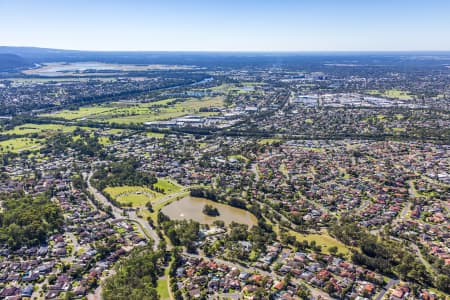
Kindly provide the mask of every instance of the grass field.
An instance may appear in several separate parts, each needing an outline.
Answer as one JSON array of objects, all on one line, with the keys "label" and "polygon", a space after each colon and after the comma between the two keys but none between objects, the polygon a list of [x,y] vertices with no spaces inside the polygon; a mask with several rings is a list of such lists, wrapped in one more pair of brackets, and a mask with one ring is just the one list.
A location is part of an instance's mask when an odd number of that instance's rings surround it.
[{"label": "grass field", "polygon": [[227,83],[217,86],[209,88],[208,89],[209,91],[216,92],[221,92],[225,94],[233,93],[238,94],[255,93],[254,89],[255,87],[264,85],[265,84],[254,82],[244,82],[242,86],[238,86],[234,84]]},{"label": "grass field", "polygon": [[381,93],[380,91],[376,90],[370,90],[366,91],[366,94],[373,95],[380,95]]},{"label": "grass field", "polygon": [[111,144],[111,141],[109,137],[108,137],[103,136],[99,137],[99,143],[102,145],[107,145]]},{"label": "grass field", "polygon": [[176,99],[177,98],[170,98],[161,100],[158,101],[145,103],[141,104],[137,102],[138,103],[134,103],[143,107],[147,107],[162,106],[167,105]]},{"label": "grass field", "polygon": [[124,194],[140,192],[145,192],[152,193],[153,191],[148,188],[140,186],[121,186],[119,187],[107,187],[105,190],[108,194],[115,198],[120,196]]},{"label": "grass field", "polygon": [[228,84],[224,84],[217,86],[212,87],[207,90],[209,90],[215,92],[222,92],[227,93],[234,89],[237,89],[235,85],[226,83]]},{"label": "grass field", "polygon": [[122,204],[127,204],[131,203],[132,207],[139,207],[144,206],[147,202],[155,200],[160,194],[153,191],[148,188],[139,186],[121,186],[119,187],[107,187],[104,191],[110,195],[114,199]]},{"label": "grass field", "polygon": [[409,92],[396,89],[390,89],[392,90],[387,90],[383,92],[378,90],[371,90],[367,91],[367,94],[379,96],[384,97],[397,99],[402,100],[409,100],[413,99],[413,98]]},{"label": "grass field", "polygon": [[[68,120],[73,120],[84,119],[106,123],[128,124],[135,123],[142,123],[152,121],[166,120],[190,114],[199,114],[200,107],[201,108],[214,107],[223,106],[223,97],[218,96],[214,97],[192,98],[183,99],[179,102],[174,103],[174,99],[166,99],[155,102],[145,103],[134,103],[112,102],[107,104],[82,107],[77,110],[64,110],[54,113],[40,115],[44,117],[60,118]],[[212,115],[218,113],[200,113],[203,115]]]},{"label": "grass field", "polygon": [[326,253],[330,254],[329,253],[328,249],[331,247],[336,246],[338,250],[338,253],[342,253],[346,256],[350,256],[350,250],[346,245],[330,236],[327,232],[323,232],[319,234],[302,234],[292,231],[289,233],[293,235],[300,241],[307,240],[309,244],[311,241],[315,241],[317,245],[322,247],[322,252]]},{"label": "grass field", "polygon": [[140,186],[131,186],[109,187],[105,188],[104,191],[117,201],[123,204],[127,205],[131,202],[132,207],[143,207],[148,202],[155,201],[170,194],[175,193],[181,190],[181,186],[169,180],[159,178],[157,183],[153,187],[161,189],[164,193],[159,193],[154,191],[149,188]]},{"label": "grass field", "polygon": [[[157,292],[160,297],[161,300],[167,300],[171,299],[169,291],[169,279],[170,267],[166,267],[164,271],[164,277],[161,278],[157,280],[157,289],[156,287]],[[173,263],[173,259],[171,259],[170,264]]]},{"label": "grass field", "polygon": [[12,152],[17,153],[26,150],[38,150],[41,146],[40,140],[32,138],[14,138],[16,139],[11,139],[3,141],[0,142],[0,152]]},{"label": "grass field", "polygon": [[164,194],[168,194],[175,193],[181,190],[182,188],[181,186],[174,182],[170,180],[159,178],[156,184],[154,184],[154,187],[157,188],[162,189],[164,192]]},{"label": "grass field", "polygon": [[65,110],[54,113],[41,115],[41,116],[46,117],[53,117],[60,118],[68,120],[73,120],[85,118],[87,117],[104,113],[114,109],[113,107],[103,106],[92,106],[88,107],[82,107],[77,110]]},{"label": "grass field", "polygon": [[268,139],[260,139],[258,142],[258,144],[262,145],[269,144],[269,145],[277,142],[281,142],[281,140],[279,139],[272,139],[266,138]]},{"label": "grass field", "polygon": [[227,157],[229,158],[227,159],[236,159],[243,162],[248,162],[249,160],[248,158],[242,155],[232,155]]},{"label": "grass field", "polygon": [[94,119],[94,121],[106,122],[110,123],[123,124],[130,124],[134,123],[135,124],[147,122],[167,120],[187,115],[189,113],[185,111],[156,111],[152,113],[141,114],[126,116],[115,117],[107,118],[109,117],[103,118]]},{"label": "grass field", "polygon": [[123,204],[131,204],[132,207],[141,207],[145,205],[146,203],[150,202],[155,198],[148,196],[151,194],[138,194],[130,193],[132,194],[128,194],[118,197],[117,200],[118,201]]},{"label": "grass field", "polygon": [[161,139],[159,138],[164,138],[165,134],[162,133],[148,132],[146,134],[147,137]]},{"label": "grass field", "polygon": [[393,89],[385,91],[383,95],[390,98],[394,98],[402,100],[411,100],[412,98],[412,96],[407,92],[396,89]]},{"label": "grass field", "polygon": [[[161,300],[169,300],[170,298],[169,292],[168,289],[168,281],[165,276],[164,278],[160,279],[157,280],[157,286],[156,290]],[[168,269],[167,267],[166,269]]]},{"label": "grass field", "polygon": [[[23,135],[38,134],[53,133],[62,132],[66,133],[75,131],[77,127],[75,126],[68,126],[60,124],[26,124],[17,126],[13,129],[2,132],[0,134],[9,135]],[[86,130],[93,130],[92,128],[86,127],[80,127],[81,129]]]},{"label": "grass field", "polygon": [[395,127],[391,129],[393,130],[391,131],[396,132],[405,132],[406,130],[406,128]]},{"label": "grass field", "polygon": [[282,163],[281,165],[280,163],[279,170],[284,176],[288,177],[289,175],[289,174],[286,164]]},{"label": "grass field", "polygon": [[[166,103],[174,100],[167,101],[163,102],[166,104],[161,104],[161,101],[156,102],[146,107],[141,107],[132,111],[126,111],[125,116],[123,112],[115,112],[115,116],[109,116],[105,118],[105,122],[122,124],[137,123],[166,120],[192,114],[213,115],[218,113],[199,113],[199,108],[218,106],[223,106],[223,97],[206,97],[201,99],[196,99],[192,98],[185,101],[170,105]],[[160,105],[164,105],[161,107],[155,107]]]},{"label": "grass field", "polygon": [[[111,139],[108,137],[104,136],[100,136],[98,139],[100,144],[103,145],[108,145],[112,143]],[[80,139],[82,137],[79,135],[73,135],[72,138],[73,141],[76,141]]]},{"label": "grass field", "polygon": [[106,133],[111,134],[117,135],[121,135],[125,130],[121,129],[109,129],[105,131]]}]

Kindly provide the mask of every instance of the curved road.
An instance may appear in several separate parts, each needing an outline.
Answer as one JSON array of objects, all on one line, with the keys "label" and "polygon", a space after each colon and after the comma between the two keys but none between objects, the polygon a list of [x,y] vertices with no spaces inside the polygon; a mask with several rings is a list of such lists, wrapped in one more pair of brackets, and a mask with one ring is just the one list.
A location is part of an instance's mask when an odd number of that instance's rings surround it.
[{"label": "curved road", "polygon": [[[95,198],[100,203],[105,206],[110,206],[112,209],[112,215],[115,220],[126,220],[137,225],[140,232],[144,236],[148,239],[152,239],[154,242],[153,246],[154,250],[157,250],[160,243],[160,239],[157,233],[150,225],[147,221],[140,218],[136,215],[136,211],[132,210],[130,211],[126,211],[120,208],[115,206],[99,191],[91,185],[90,180],[93,175],[92,169],[89,174],[83,174],[89,191]],[[180,191],[176,193],[168,195],[160,199],[153,204],[155,205],[161,204],[175,197],[185,194],[189,187],[185,187]],[[94,300],[99,300],[101,297],[101,285],[96,289],[94,294],[89,294],[87,299]],[[169,278],[167,278],[168,290],[170,299],[174,299],[169,285]]]},{"label": "curved road", "polygon": [[156,251],[160,242],[160,239],[158,235],[150,225],[147,221],[140,218],[136,215],[135,211],[126,212],[122,209],[115,206],[99,191],[91,185],[90,180],[93,174],[92,170],[88,175],[86,181],[88,188],[92,195],[101,203],[105,206],[112,206],[112,212],[114,219],[125,219],[131,222],[136,224],[141,232],[145,237],[154,241],[153,247]]}]

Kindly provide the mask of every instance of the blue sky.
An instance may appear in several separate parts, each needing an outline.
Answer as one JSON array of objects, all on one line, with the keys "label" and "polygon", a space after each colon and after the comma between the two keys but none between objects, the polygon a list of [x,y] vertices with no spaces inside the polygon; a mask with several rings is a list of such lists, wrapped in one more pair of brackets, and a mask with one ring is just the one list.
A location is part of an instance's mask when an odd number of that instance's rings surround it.
[{"label": "blue sky", "polygon": [[339,51],[450,50],[450,0],[261,0],[70,0],[0,0],[0,45],[33,46],[68,49],[95,50],[239,51]]}]

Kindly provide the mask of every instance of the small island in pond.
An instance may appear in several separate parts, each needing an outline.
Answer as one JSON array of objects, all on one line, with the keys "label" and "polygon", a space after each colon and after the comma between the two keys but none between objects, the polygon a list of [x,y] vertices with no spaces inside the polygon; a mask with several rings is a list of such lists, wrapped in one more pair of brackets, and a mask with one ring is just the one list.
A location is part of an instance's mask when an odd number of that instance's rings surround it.
[{"label": "small island in pond", "polygon": [[219,216],[220,214],[218,210],[218,209],[211,205],[207,204],[206,204],[203,209],[203,213],[209,216],[214,217]]}]

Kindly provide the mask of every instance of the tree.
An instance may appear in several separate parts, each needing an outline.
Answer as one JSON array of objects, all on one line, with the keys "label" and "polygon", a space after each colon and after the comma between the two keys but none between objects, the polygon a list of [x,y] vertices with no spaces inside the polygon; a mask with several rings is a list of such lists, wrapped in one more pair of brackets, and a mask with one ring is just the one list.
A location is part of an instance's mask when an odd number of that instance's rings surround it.
[{"label": "tree", "polygon": [[223,228],[225,227],[225,222],[222,220],[215,220],[213,223],[213,225],[218,227]]},{"label": "tree", "polygon": [[211,205],[207,204],[206,204],[203,209],[202,212],[207,215],[210,216],[215,217],[220,215],[219,210],[215,207]]},{"label": "tree", "polygon": [[7,196],[3,201],[2,205],[4,209],[0,214],[0,243],[7,243],[13,250],[25,246],[30,246],[45,242],[47,241],[47,237],[52,233],[57,232],[61,229],[64,221],[62,213],[58,205],[50,200],[51,195],[43,194],[36,196],[30,196],[16,195],[12,194]]},{"label": "tree", "polygon": [[337,246],[333,246],[328,249],[329,253],[334,255],[336,254],[338,250]]},{"label": "tree", "polygon": [[106,279],[103,285],[103,299],[108,300],[121,300],[130,299],[137,300],[141,299],[150,300],[159,299],[159,296],[156,291],[157,280],[162,271],[158,268],[158,262],[164,256],[162,251],[154,252],[149,245],[149,247],[138,248],[134,249],[130,255],[130,257],[116,266],[116,274]]},{"label": "tree", "polygon": [[436,281],[436,287],[440,290],[446,293],[450,293],[450,277],[446,275],[438,275]]}]

